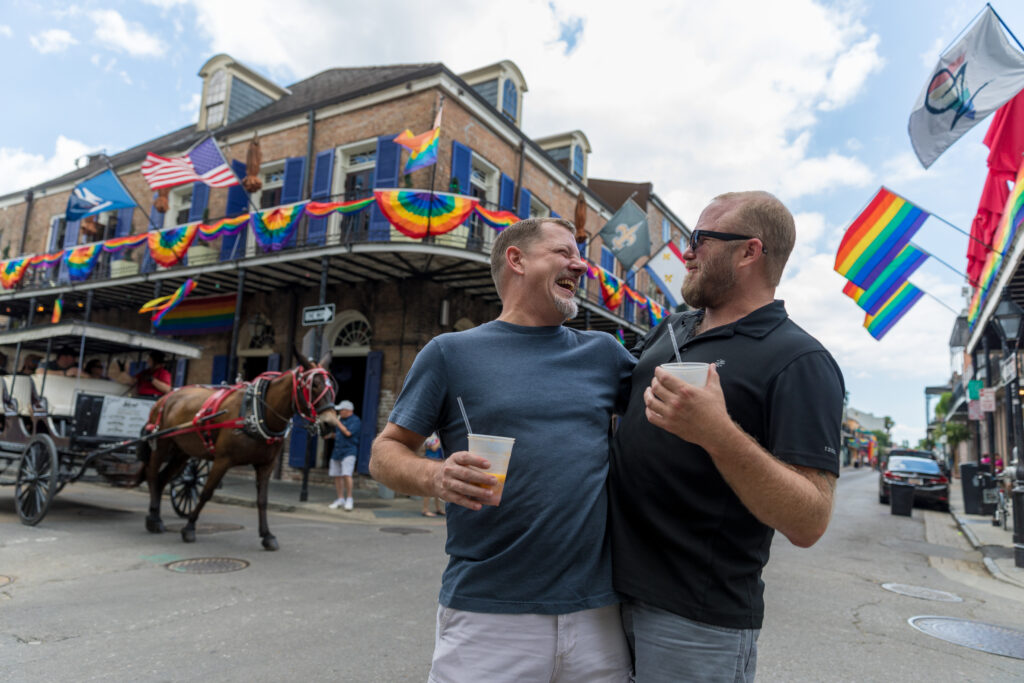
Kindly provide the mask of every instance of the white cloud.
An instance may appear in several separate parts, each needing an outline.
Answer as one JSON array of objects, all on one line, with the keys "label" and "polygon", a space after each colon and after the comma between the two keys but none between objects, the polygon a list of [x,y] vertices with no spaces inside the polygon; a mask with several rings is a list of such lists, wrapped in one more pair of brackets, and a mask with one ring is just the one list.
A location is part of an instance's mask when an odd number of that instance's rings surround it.
[{"label": "white cloud", "polygon": [[12,29],[7,25],[0,24],[0,35],[8,37],[12,37],[13,33]]},{"label": "white cloud", "polygon": [[39,53],[44,54],[61,52],[78,42],[68,31],[61,29],[50,29],[30,37],[30,43]]},{"label": "white cloud", "polygon": [[922,167],[915,154],[910,151],[906,151],[885,161],[882,166],[882,183],[891,187],[898,187],[900,183],[921,179],[927,177],[927,170]]},{"label": "white cloud", "polygon": [[198,93],[193,93],[188,101],[180,106],[180,110],[190,115],[194,115],[198,114],[201,99],[201,95]]},{"label": "white cloud", "polygon": [[166,46],[158,37],[148,32],[139,24],[126,22],[120,13],[114,10],[96,10],[89,13],[90,17],[96,25],[94,36],[101,44],[113,50],[126,52],[132,56],[141,57],[160,57],[166,52]]},{"label": "white cloud", "polygon": [[866,187],[874,183],[874,175],[865,164],[854,158],[831,153],[824,157],[806,158],[796,161],[779,180],[778,192],[781,199],[785,200],[818,193],[841,186]]},{"label": "white cloud", "polygon": [[825,90],[826,100],[819,106],[824,110],[831,110],[839,108],[848,103],[862,88],[869,76],[883,67],[884,61],[878,53],[880,39],[876,33],[866,39],[852,46],[849,50],[838,57]]},{"label": "white cloud", "polygon": [[123,82],[130,86],[134,84],[128,73],[124,70],[119,70],[119,76]]},{"label": "white cloud", "polygon": [[56,140],[54,154],[49,157],[42,155],[26,153],[23,149],[0,147],[0,194],[26,189],[42,181],[53,178],[74,170],[75,160],[84,155],[101,149],[60,135]]}]

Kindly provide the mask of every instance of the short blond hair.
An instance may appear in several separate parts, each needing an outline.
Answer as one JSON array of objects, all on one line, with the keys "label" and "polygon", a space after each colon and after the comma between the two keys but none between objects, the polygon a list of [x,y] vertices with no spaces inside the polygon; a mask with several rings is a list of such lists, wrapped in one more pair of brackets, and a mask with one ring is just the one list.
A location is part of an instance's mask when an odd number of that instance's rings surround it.
[{"label": "short blond hair", "polygon": [[500,298],[501,295],[501,277],[505,263],[505,253],[509,247],[515,246],[525,251],[531,244],[539,239],[543,225],[548,223],[563,226],[575,235],[575,227],[573,223],[565,219],[552,217],[532,217],[520,221],[503,230],[495,240],[492,246],[490,258],[491,275]]},{"label": "short blond hair", "polygon": [[763,191],[746,191],[725,193],[715,197],[714,201],[734,202],[736,206],[724,218],[730,229],[760,239],[765,250],[766,275],[771,286],[776,287],[781,280],[784,269],[795,243],[795,222],[791,213],[779,199],[770,193]]}]

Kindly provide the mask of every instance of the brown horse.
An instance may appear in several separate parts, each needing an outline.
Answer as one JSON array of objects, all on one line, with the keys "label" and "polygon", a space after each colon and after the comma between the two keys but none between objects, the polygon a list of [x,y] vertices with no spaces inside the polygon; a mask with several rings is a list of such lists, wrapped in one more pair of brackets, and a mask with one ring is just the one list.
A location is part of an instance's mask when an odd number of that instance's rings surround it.
[{"label": "brown horse", "polygon": [[269,476],[281,450],[291,418],[297,413],[312,427],[316,426],[324,433],[339,423],[333,407],[335,387],[327,371],[308,362],[300,355],[303,365],[282,373],[266,373],[252,382],[232,387],[185,386],[161,397],[151,410],[147,429],[153,431],[182,426],[179,430],[149,440],[140,447],[140,459],[147,463],[142,473],[148,483],[151,500],[145,528],[155,534],[166,530],[159,514],[162,491],[183,469],[191,457],[213,461],[203,490],[181,533],[185,542],[195,542],[195,522],[229,467],[252,464],[256,473],[259,531],[264,549],[276,551],[279,547],[275,537],[269,532],[266,515]]}]

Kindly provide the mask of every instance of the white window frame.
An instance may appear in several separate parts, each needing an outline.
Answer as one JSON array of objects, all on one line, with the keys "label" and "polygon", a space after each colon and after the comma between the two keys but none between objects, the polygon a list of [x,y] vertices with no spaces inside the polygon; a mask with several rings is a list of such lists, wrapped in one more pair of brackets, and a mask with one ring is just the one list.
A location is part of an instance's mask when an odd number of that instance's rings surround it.
[{"label": "white window frame", "polygon": [[[473,150],[471,154],[470,186],[484,190],[484,200],[489,204],[496,205],[499,197],[500,173],[499,168]],[[468,238],[470,234],[469,225],[463,224],[448,234],[438,237],[443,243],[457,247],[466,248]],[[486,225],[482,232],[483,243],[482,247],[485,253],[489,253],[495,237],[495,231]],[[477,176],[482,177],[482,182]]]},{"label": "white window frame", "polygon": [[[206,97],[203,104],[205,112],[205,118],[206,128],[209,129],[221,126],[226,123],[227,115],[227,95],[229,75],[226,70],[220,69],[211,74],[207,82]],[[220,77],[223,81],[223,88],[218,87],[219,92],[213,90],[214,86],[214,80]],[[216,121],[211,119],[211,113],[218,107],[219,116]]]},{"label": "white window frame", "polygon": [[174,227],[187,224],[188,220],[182,223],[177,223],[177,214],[184,210],[190,210],[192,201],[192,184],[184,184],[176,187],[172,188],[168,194],[168,209],[165,216],[170,216],[172,225],[165,219],[163,228]]},{"label": "white window frame", "polygon": [[[340,146],[335,148],[331,193],[333,197],[344,197],[346,182],[349,174],[374,169],[376,165],[376,157],[371,161],[353,163],[353,157],[359,154],[376,151],[377,143],[377,138],[369,138]],[[326,244],[338,244],[341,240],[341,224],[343,216],[333,211],[328,220]]]}]

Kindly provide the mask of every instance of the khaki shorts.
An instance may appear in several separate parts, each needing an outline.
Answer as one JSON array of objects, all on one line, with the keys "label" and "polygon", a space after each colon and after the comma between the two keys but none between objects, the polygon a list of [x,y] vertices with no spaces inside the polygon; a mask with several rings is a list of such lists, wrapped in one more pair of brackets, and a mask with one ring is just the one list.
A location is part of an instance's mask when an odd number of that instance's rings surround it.
[{"label": "khaki shorts", "polygon": [[622,627],[619,604],[561,615],[476,613],[438,606],[434,653],[429,683],[460,683],[540,681],[549,682],[624,683],[630,681],[631,665],[629,650]]},{"label": "khaki shorts", "polygon": [[338,460],[332,458],[329,462],[329,476],[334,477],[351,477],[353,474],[357,458],[355,455],[350,455]]}]

